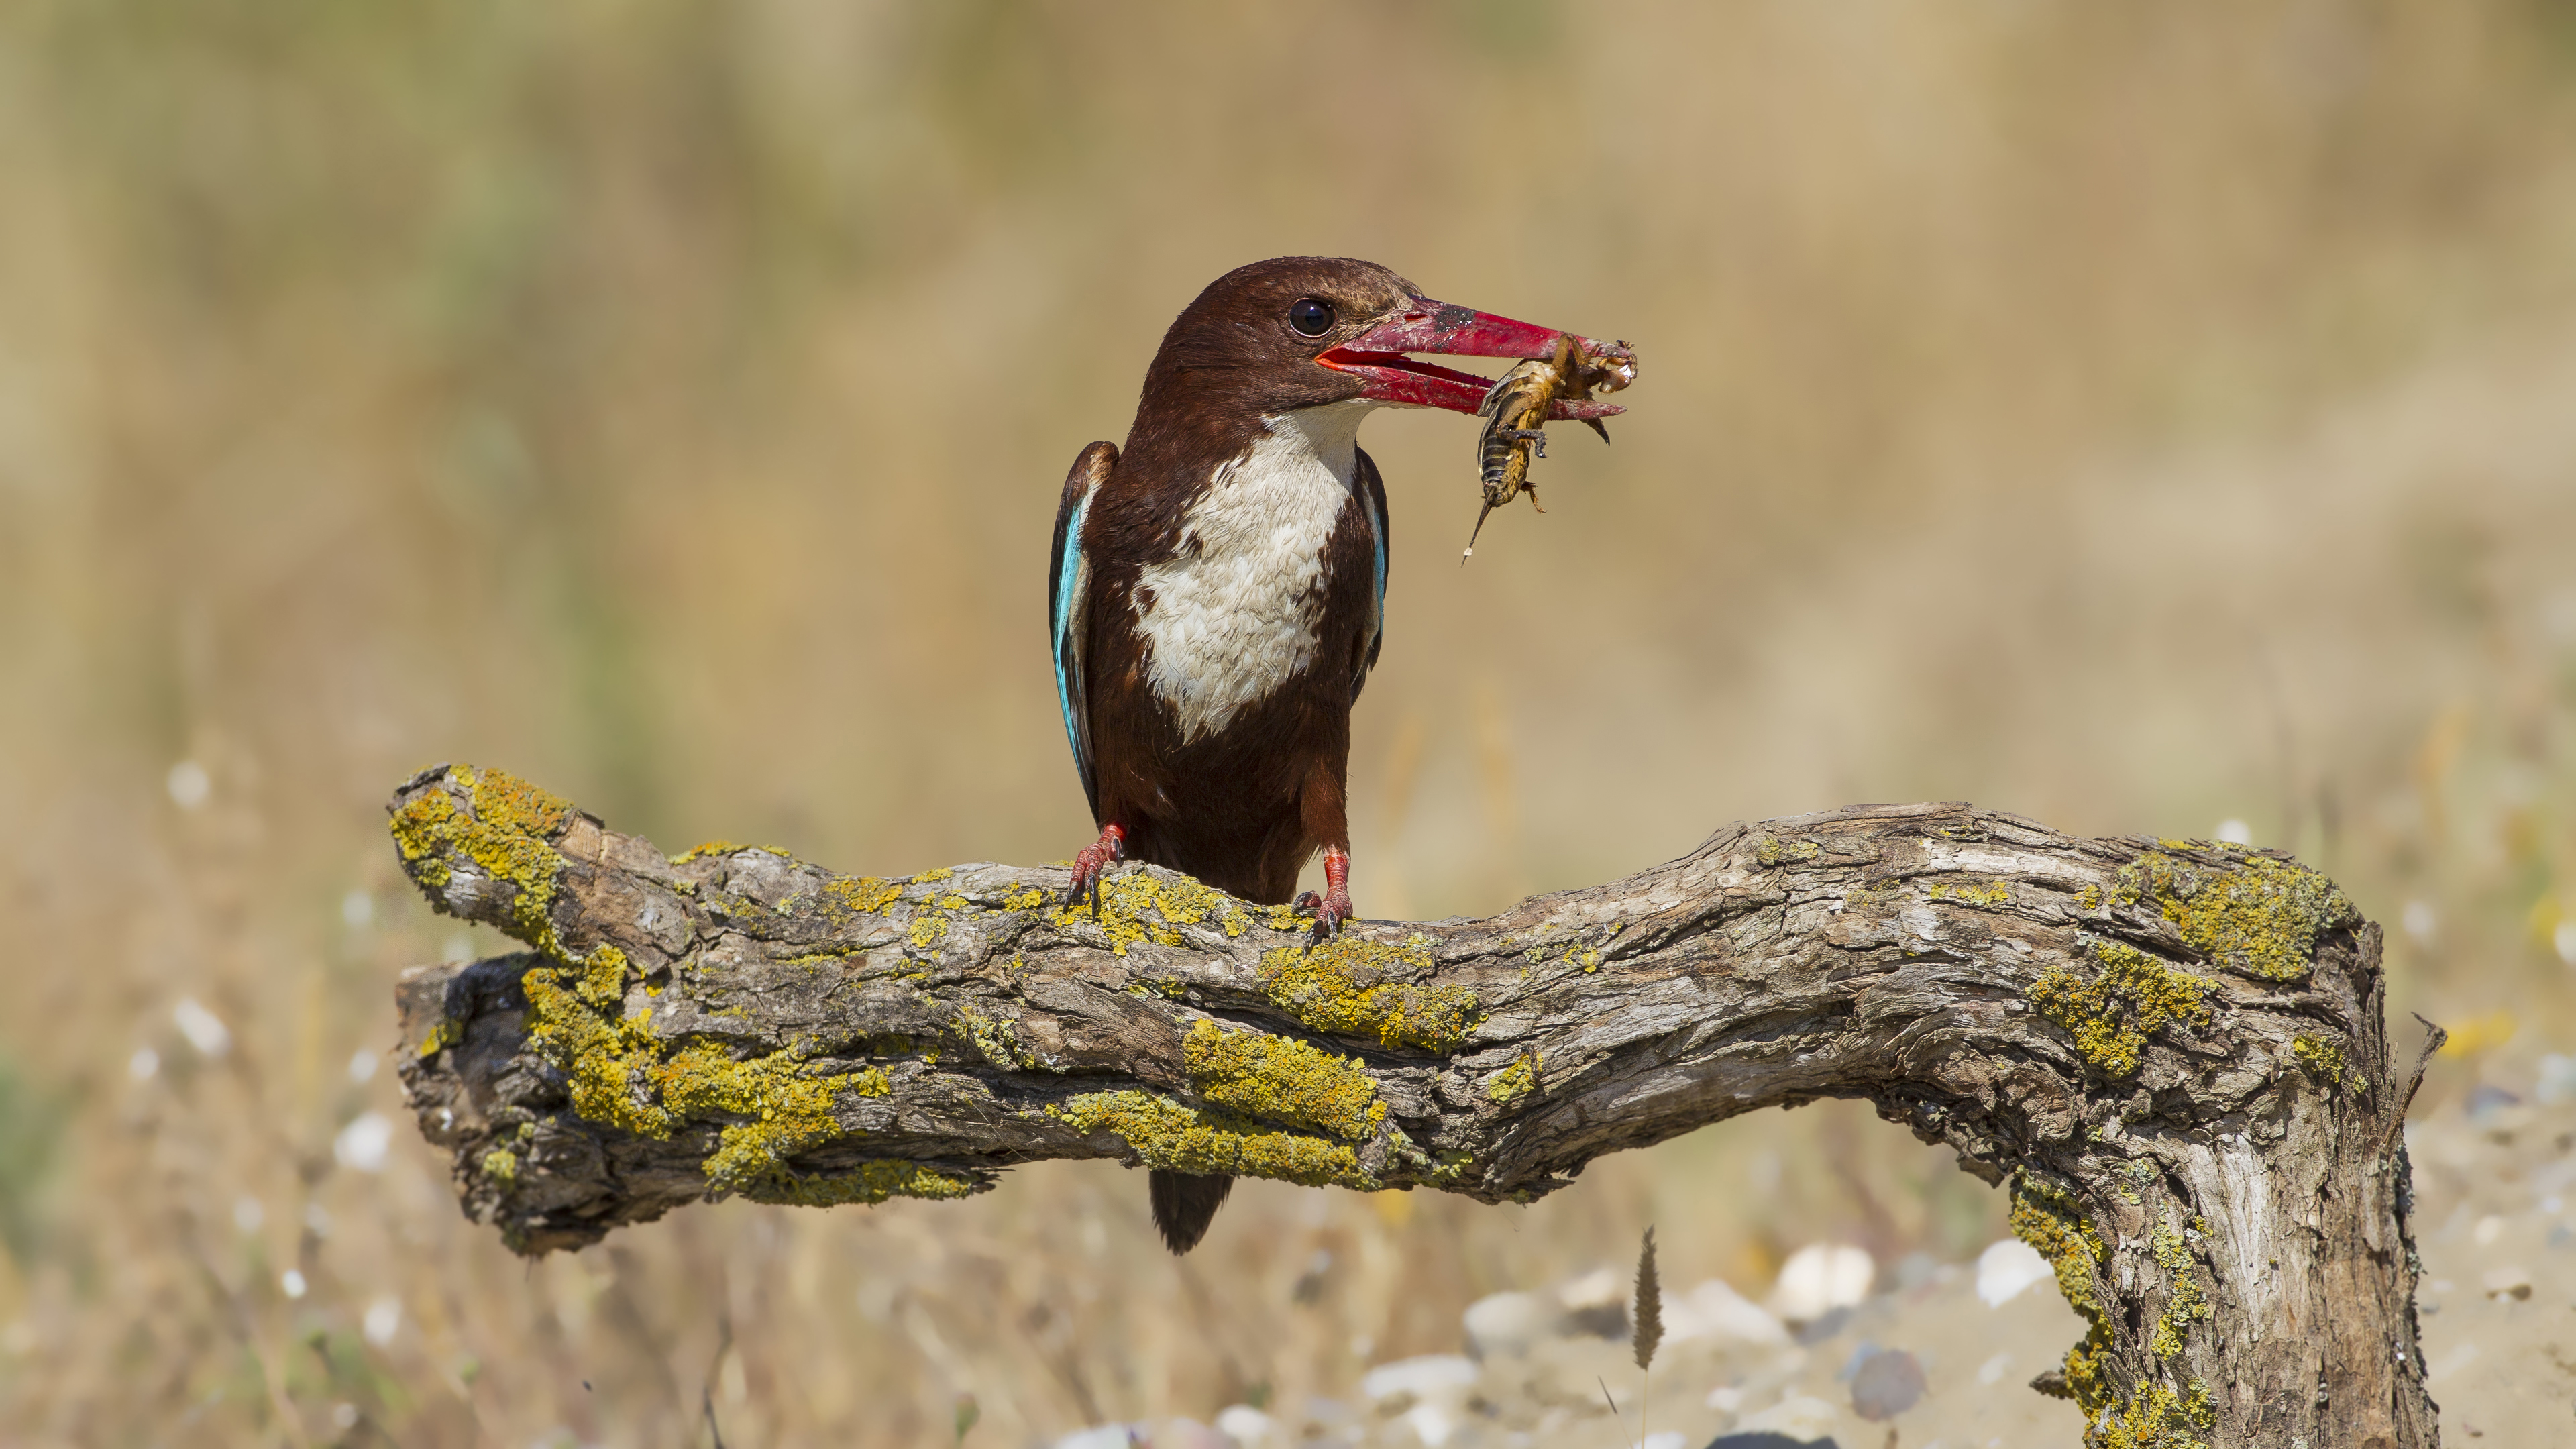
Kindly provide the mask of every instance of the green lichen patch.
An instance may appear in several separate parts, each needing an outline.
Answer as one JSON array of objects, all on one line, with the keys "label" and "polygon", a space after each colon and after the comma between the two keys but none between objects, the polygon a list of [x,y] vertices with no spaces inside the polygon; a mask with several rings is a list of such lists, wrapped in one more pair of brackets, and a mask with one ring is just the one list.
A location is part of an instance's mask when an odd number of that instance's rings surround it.
[{"label": "green lichen patch", "polygon": [[2260,855],[2232,856],[2226,866],[2205,865],[2169,853],[2150,851],[2120,871],[2109,900],[2123,904],[2152,903],[2195,951],[2222,967],[2269,981],[2293,981],[2310,973],[2317,938],[2326,931],[2358,921],[2357,911],[2326,876],[2291,861]]},{"label": "green lichen patch", "polygon": [[1377,1082],[1355,1061],[1292,1038],[1226,1030],[1202,1017],[1183,1038],[1184,1059],[1194,1088],[1210,1102],[1252,1116],[1358,1141],[1373,1135],[1386,1117],[1386,1105],[1377,1098]]},{"label": "green lichen patch", "polygon": [[1117,1135],[1149,1167],[1189,1173],[1263,1177],[1311,1186],[1334,1185],[1375,1192],[1382,1184],[1359,1166],[1356,1148],[1349,1144],[1307,1134],[1271,1130],[1228,1111],[1195,1109],[1147,1092],[1132,1090],[1074,1096],[1048,1112],[1084,1133],[1107,1131]]},{"label": "green lichen patch", "polygon": [[2167,1278],[2167,1303],[2150,1337],[2150,1349],[2159,1360],[2179,1355],[2193,1323],[2210,1319],[2213,1310],[2194,1273],[2194,1263],[2186,1239],[2168,1223],[2160,1222],[2151,1238],[2151,1247]]},{"label": "green lichen patch", "polygon": [[569,802],[504,772],[459,766],[450,770],[450,780],[466,789],[471,811],[461,810],[449,789],[427,789],[395,811],[388,824],[400,854],[415,879],[434,891],[448,886],[459,861],[515,888],[509,918],[502,928],[518,940],[560,958],[564,954],[548,914],[563,860],[550,841],[573,816]]},{"label": "green lichen patch", "polygon": [[2045,1018],[2068,1031],[2085,1060],[2111,1077],[2126,1077],[2138,1070],[2147,1036],[2172,1023],[2203,1024],[2211,1017],[2204,999],[2210,983],[2174,969],[2145,952],[2122,943],[2103,941],[2094,943],[2100,969],[2088,979],[2062,966],[2051,966],[2030,989],[2029,997]]},{"label": "green lichen patch", "polygon": [[852,1203],[875,1205],[897,1196],[935,1200],[951,1200],[967,1196],[975,1189],[972,1179],[906,1160],[890,1159],[869,1162],[850,1172],[824,1175],[771,1177],[745,1190],[742,1195],[754,1201],[778,1205],[831,1206]]},{"label": "green lichen patch", "polygon": [[2332,1038],[2317,1034],[2299,1034],[2292,1042],[2292,1053],[2305,1069],[2319,1079],[2331,1085],[2341,1083],[2346,1060],[2343,1046]]},{"label": "green lichen patch", "polygon": [[1531,1052],[1495,1074],[1488,1081],[1486,1090],[1489,1100],[1499,1103],[1508,1103],[1528,1094],[1538,1086],[1538,1072],[1541,1062],[1541,1053]]},{"label": "green lichen patch", "polygon": [[1435,966],[1423,938],[1416,936],[1399,945],[1343,935],[1321,944],[1274,948],[1263,955],[1262,982],[1269,999],[1311,1030],[1344,1037],[1374,1037],[1387,1047],[1408,1047],[1444,1054],[1456,1050],[1483,1015],[1471,990],[1457,985],[1416,985],[1408,979],[1428,974]]},{"label": "green lichen patch", "polygon": [[2070,1192],[2022,1170],[2010,1180],[2009,1230],[2051,1264],[2063,1297],[2089,1324],[2085,1337],[2069,1350],[2064,1361],[2066,1392],[2086,1414],[2089,1422],[2109,1406],[2113,1394],[2104,1371],[2113,1349],[2113,1338],[2097,1287],[2097,1275],[2110,1256],[2103,1240]]}]

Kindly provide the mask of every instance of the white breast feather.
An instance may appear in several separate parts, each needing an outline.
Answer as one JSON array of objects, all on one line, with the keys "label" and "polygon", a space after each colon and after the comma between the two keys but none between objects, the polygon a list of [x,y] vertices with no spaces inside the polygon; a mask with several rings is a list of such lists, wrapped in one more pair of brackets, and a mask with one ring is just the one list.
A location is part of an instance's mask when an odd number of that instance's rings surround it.
[{"label": "white breast feather", "polygon": [[1149,644],[1148,680],[1158,696],[1174,711],[1186,743],[1220,731],[1240,709],[1273,693],[1313,661],[1323,601],[1320,587],[1323,547],[1350,496],[1356,469],[1356,428],[1373,404],[1352,401],[1263,419],[1267,429],[1244,454],[1224,465],[1184,518],[1181,544],[1172,559],[1141,570],[1137,625]]}]

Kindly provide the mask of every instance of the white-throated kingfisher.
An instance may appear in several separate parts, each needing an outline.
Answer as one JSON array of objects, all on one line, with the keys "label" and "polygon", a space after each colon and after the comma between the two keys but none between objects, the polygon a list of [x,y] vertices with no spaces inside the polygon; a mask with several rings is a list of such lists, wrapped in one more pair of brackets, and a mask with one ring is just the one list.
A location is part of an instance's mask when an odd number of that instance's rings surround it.
[{"label": "white-throated kingfisher", "polygon": [[[1550,357],[1566,334],[1427,299],[1388,268],[1355,259],[1286,257],[1246,265],[1212,282],[1171,324],[1149,368],[1124,450],[1104,441],[1085,447],[1066,478],[1055,525],[1048,586],[1053,652],[1063,720],[1099,834],[1076,858],[1068,900],[1097,896],[1100,876],[1121,858],[1160,864],[1259,904],[1289,903],[1302,867],[1321,848],[1326,890],[1299,897],[1320,942],[1353,915],[1345,786],[1350,712],[1380,651],[1389,554],[1388,507],[1378,469],[1355,442],[1362,419],[1379,406],[1429,406],[1474,414],[1489,380],[1411,359],[1410,352],[1522,359]],[[1173,1252],[1186,1252],[1202,1237],[1232,1178],[1152,1171],[1154,1220]],[[1570,399],[1553,404],[1554,418],[1601,418],[1619,407]]]}]

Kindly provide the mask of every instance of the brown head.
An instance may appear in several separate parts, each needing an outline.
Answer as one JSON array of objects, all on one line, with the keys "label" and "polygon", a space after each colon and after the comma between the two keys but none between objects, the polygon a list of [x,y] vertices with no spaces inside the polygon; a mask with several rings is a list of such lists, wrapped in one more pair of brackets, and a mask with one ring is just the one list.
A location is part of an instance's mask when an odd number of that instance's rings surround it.
[{"label": "brown head", "polygon": [[[1169,328],[1146,377],[1138,420],[1140,433],[1158,425],[1195,431],[1172,414],[1185,411],[1197,425],[1249,432],[1261,418],[1326,404],[1362,400],[1381,405],[1439,407],[1473,414],[1490,380],[1412,359],[1409,352],[1521,359],[1551,357],[1569,334],[1427,299],[1412,283],[1382,265],[1350,258],[1284,257],[1248,264],[1218,278],[1184,309]],[[1602,417],[1621,410],[1604,403],[1561,403],[1554,417]]]}]

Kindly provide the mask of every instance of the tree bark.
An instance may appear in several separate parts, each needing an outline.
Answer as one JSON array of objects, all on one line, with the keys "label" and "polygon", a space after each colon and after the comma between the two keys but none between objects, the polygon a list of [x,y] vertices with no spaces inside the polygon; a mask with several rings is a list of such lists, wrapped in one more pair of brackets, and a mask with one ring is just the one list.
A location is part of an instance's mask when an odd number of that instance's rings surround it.
[{"label": "tree bark", "polygon": [[525,1254],[577,1246],[686,1202],[733,1195],[806,1205],[986,1191],[1012,1162],[1077,1156],[1375,1190],[1433,1187],[1490,1202],[1527,1201],[1566,1185],[1589,1160],[1760,1108],[1858,1096],[2010,1194],[2012,1230],[2044,1254],[2091,1331],[2038,1386],[2078,1400],[2093,1445],[2433,1446],[2439,1435],[2420,1369],[2402,1118],[2419,1073],[2399,1073],[2384,1031],[2380,936],[2325,878],[2278,854],[2204,842],[2078,839],[1968,804],[1874,806],[1723,829],[1689,855],[1612,884],[1535,898],[1486,920],[1355,924],[1321,947],[1285,909],[1249,905],[1157,868],[1121,869],[1092,908],[1060,906],[1065,870],[974,864],[891,882],[838,876],[772,849],[708,846],[674,859],[501,772],[438,768],[404,785],[390,807],[405,868],[438,909],[511,932],[528,952],[405,975],[403,1078],[425,1135],[453,1152],[462,1206]]}]

